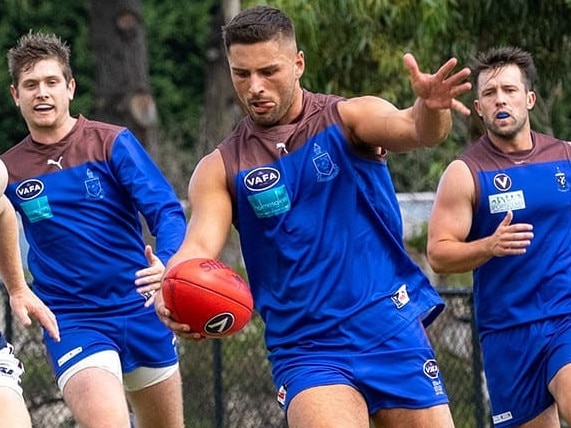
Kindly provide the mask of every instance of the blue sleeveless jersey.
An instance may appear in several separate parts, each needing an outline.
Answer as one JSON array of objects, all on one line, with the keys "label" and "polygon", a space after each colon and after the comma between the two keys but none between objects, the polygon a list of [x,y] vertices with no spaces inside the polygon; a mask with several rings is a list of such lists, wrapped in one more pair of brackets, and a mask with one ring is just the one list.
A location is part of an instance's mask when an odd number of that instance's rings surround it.
[{"label": "blue sleeveless jersey", "polygon": [[474,271],[474,301],[480,336],[492,331],[571,313],[571,185],[566,178],[571,175],[571,144],[532,131],[533,148],[530,152],[506,154],[496,149],[486,135],[466,150],[460,158],[466,163],[472,172],[475,181],[477,198],[472,227],[468,240],[474,240],[491,235],[509,210],[515,215],[512,223],[529,223],[534,226],[534,237],[525,255],[492,258]]},{"label": "blue sleeveless jersey", "polygon": [[137,292],[134,284],[136,271],[149,266],[144,254],[143,228],[139,215],[143,214],[152,235],[156,237],[156,254],[165,263],[180,246],[185,232],[186,221],[183,209],[171,186],[131,132],[125,128],[88,120],[81,115],[71,132],[59,143],[46,145],[36,143],[29,136],[2,155],[9,173],[9,183],[6,194],[22,218],[26,238],[29,244],[28,263],[33,278],[34,292],[57,314],[59,321],[91,314],[131,314],[135,308],[141,310],[143,299]]},{"label": "blue sleeveless jersey", "polygon": [[365,352],[376,347],[410,323],[424,317],[427,324],[443,309],[442,301],[421,270],[409,257],[403,244],[401,215],[385,158],[368,158],[354,152],[337,112],[338,97],[305,92],[302,118],[292,124],[263,128],[246,118],[239,124],[234,133],[219,146],[225,163],[230,188],[234,198],[235,224],[238,230],[249,280],[256,307],[266,325],[266,342],[272,362],[310,352]]}]

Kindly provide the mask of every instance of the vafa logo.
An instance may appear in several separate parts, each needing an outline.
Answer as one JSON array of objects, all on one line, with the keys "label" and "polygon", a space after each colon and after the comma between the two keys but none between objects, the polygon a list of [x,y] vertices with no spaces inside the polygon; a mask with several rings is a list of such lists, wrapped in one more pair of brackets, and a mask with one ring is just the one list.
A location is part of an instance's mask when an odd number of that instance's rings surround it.
[{"label": "vafa logo", "polygon": [[266,167],[260,167],[262,168],[257,168],[251,171],[245,176],[244,181],[245,186],[250,190],[255,191],[260,191],[268,189],[275,185],[280,179],[280,174],[278,170],[274,168]]},{"label": "vafa logo", "polygon": [[19,198],[23,200],[28,200],[32,199],[36,197],[42,193],[44,189],[44,184],[40,180],[34,179],[30,179],[21,183],[16,189],[16,193]]}]

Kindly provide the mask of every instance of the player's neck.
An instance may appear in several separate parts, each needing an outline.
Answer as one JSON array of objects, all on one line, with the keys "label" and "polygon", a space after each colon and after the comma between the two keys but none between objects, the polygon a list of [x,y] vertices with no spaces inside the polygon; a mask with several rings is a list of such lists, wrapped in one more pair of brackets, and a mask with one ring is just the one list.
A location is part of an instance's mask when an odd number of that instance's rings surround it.
[{"label": "player's neck", "polygon": [[522,152],[530,150],[533,148],[533,141],[531,135],[531,130],[529,126],[524,126],[518,133],[512,136],[499,135],[499,134],[488,132],[488,136],[492,143],[500,150],[505,153]]},{"label": "player's neck", "polygon": [[31,127],[30,132],[31,137],[35,142],[43,144],[55,144],[61,141],[70,132],[78,120],[68,115],[61,124],[55,124],[52,126],[47,126],[43,127],[39,126]]}]

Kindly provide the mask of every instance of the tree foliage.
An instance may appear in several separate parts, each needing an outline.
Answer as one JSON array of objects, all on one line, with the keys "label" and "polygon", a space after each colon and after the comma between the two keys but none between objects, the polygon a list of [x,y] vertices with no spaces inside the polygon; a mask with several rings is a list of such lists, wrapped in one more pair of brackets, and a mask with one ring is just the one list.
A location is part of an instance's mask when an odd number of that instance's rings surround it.
[{"label": "tree foliage", "polygon": [[[162,127],[171,136],[191,147],[197,137],[204,86],[204,62],[212,8],[217,0],[202,0],[198,2],[180,2],[157,0],[142,0],[147,36],[150,77]],[[8,88],[11,82],[7,72],[6,52],[20,36],[31,30],[53,32],[68,42],[72,50],[71,64],[77,83],[76,97],[70,106],[73,114],[81,113],[91,116],[94,110],[95,98],[95,68],[92,45],[90,45],[88,0],[2,0],[0,7],[0,68],[5,71],[0,74],[0,151],[7,149],[19,141],[27,133],[25,125],[11,99]]]},{"label": "tree foliage", "polygon": [[[537,85],[538,103],[531,116],[535,129],[571,140],[571,99],[567,83],[571,78],[570,33],[565,17],[569,15],[571,0],[534,1],[506,0],[501,2],[490,0],[317,0],[242,0],[243,7],[264,3],[283,8],[296,23],[300,48],[306,53],[307,67],[302,83],[309,89],[318,92],[338,93],[348,97],[361,94],[379,95],[400,107],[410,106],[414,99],[402,58],[405,52],[413,52],[423,70],[432,72],[449,57],[456,56],[461,65],[467,65],[476,52],[500,44],[518,44],[534,55],[540,78]],[[219,10],[222,0],[179,2],[159,0],[142,0],[147,36],[151,87],[157,104],[165,145],[175,141],[185,147],[193,147],[199,138],[203,110],[206,79],[209,39],[215,12]],[[95,102],[94,65],[88,34],[87,0],[2,0],[0,18],[0,48],[4,53],[20,35],[34,28],[57,32],[72,45],[72,63],[79,86],[71,110],[91,114]],[[398,191],[433,190],[444,167],[481,129],[480,119],[455,116],[455,127],[448,141],[435,149],[418,151],[388,158]],[[0,151],[19,141],[25,133],[25,127],[9,95],[9,77],[5,72],[0,75],[0,118]],[[5,54],[0,57],[0,66],[6,69]],[[471,106],[471,96],[463,96],[462,101]]]},{"label": "tree foliage", "polygon": [[[422,70],[433,72],[450,57],[457,57],[461,66],[468,65],[477,52],[497,45],[514,44],[530,51],[534,56],[540,77],[537,87],[539,100],[532,114],[532,123],[537,130],[571,140],[571,103],[568,90],[563,83],[571,78],[571,56],[567,55],[570,31],[565,18],[571,11],[571,0],[554,0],[549,2],[510,0],[500,2],[492,0],[340,0],[333,2],[329,0],[247,0],[245,5],[268,4],[282,8],[292,17],[296,25],[300,48],[305,51],[307,67],[302,83],[311,90],[341,94],[347,96],[366,94],[378,95],[401,107],[409,106],[414,99],[409,83],[407,72],[402,63],[402,55],[408,51],[415,55]],[[438,180],[446,165],[470,141],[482,131],[481,122],[474,116],[468,119],[456,115],[454,129],[447,142],[434,149],[423,149],[410,153],[390,157],[389,161],[397,190],[402,191],[434,190]],[[460,99],[470,106],[472,102],[472,95],[465,95]]]},{"label": "tree foliage", "polygon": [[24,121],[20,116],[10,96],[9,89],[11,82],[7,70],[7,64],[6,53],[16,42],[20,36],[32,30],[39,31],[54,32],[69,43],[72,48],[72,68],[79,79],[75,100],[72,104],[72,112],[85,111],[91,111],[93,104],[93,91],[94,87],[93,68],[93,60],[88,47],[89,29],[87,2],[28,0],[3,0],[0,16],[0,79],[0,151],[3,151],[21,140],[27,133]]}]

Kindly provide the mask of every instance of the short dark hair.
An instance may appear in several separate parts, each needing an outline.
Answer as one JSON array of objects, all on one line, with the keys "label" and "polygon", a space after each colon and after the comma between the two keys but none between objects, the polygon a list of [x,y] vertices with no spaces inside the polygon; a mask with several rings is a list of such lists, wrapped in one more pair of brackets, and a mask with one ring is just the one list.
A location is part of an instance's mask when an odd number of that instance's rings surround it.
[{"label": "short dark hair", "polygon": [[9,74],[11,76],[13,85],[17,87],[21,73],[30,69],[39,61],[49,59],[55,59],[62,65],[63,73],[66,82],[69,82],[73,77],[70,65],[70,50],[69,46],[54,34],[48,34],[30,31],[19,39],[14,47],[7,52]]},{"label": "short dark hair", "polygon": [[479,53],[470,66],[472,72],[471,77],[473,86],[477,91],[479,75],[484,71],[491,70],[495,70],[511,64],[516,65],[521,71],[527,90],[533,90],[536,77],[536,70],[533,59],[530,53],[525,51],[518,47],[510,46],[495,47],[484,52]]},{"label": "short dark hair", "polygon": [[295,40],[295,29],[292,20],[283,12],[278,8],[263,5],[247,9],[235,15],[231,21],[226,25],[222,27],[222,35],[226,51],[234,44],[251,44],[268,41],[280,37]]}]

